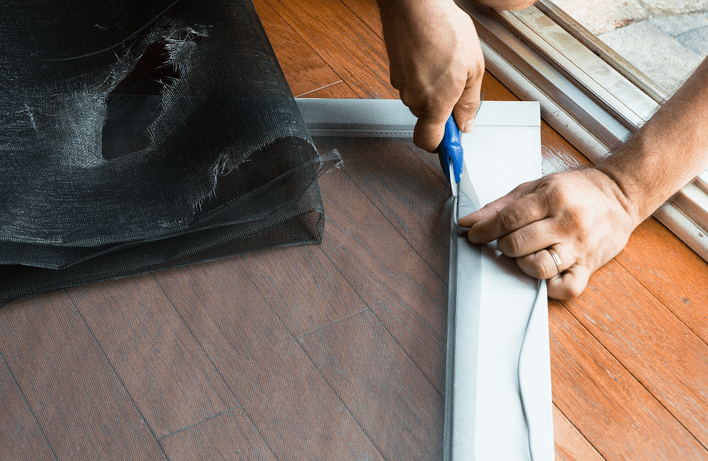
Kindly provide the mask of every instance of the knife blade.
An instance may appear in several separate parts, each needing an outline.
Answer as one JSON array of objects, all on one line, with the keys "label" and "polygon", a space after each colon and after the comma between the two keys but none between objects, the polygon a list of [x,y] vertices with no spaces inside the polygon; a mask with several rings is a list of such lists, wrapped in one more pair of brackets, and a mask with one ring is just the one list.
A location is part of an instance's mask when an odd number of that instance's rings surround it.
[{"label": "knife blade", "polygon": [[[453,206],[453,212],[457,217],[464,216],[476,211],[480,208],[480,202],[471,181],[468,169],[464,159],[464,152],[461,140],[461,135],[454,118],[451,114],[446,123],[443,139],[437,150],[442,169],[443,169],[451,186],[452,195],[456,198],[456,202]],[[457,219],[454,220],[457,228]]]}]

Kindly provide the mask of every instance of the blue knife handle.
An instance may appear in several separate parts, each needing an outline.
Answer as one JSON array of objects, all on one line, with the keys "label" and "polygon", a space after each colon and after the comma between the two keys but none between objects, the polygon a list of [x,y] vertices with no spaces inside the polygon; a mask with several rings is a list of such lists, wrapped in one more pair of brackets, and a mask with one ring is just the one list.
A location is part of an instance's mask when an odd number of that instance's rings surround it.
[{"label": "blue knife handle", "polygon": [[446,123],[443,140],[437,150],[442,169],[446,175],[447,179],[451,182],[449,175],[449,166],[452,161],[456,184],[460,182],[460,177],[463,167],[463,149],[461,143],[461,139],[459,130],[452,114],[451,114]]}]

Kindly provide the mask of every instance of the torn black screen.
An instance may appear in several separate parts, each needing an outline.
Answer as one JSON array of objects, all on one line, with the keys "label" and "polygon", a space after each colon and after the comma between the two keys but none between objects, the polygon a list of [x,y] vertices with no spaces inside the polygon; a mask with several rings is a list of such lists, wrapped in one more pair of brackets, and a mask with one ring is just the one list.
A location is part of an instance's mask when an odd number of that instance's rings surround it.
[{"label": "torn black screen", "polygon": [[191,0],[144,2],[133,0],[117,2],[27,2],[14,0],[0,6],[0,30],[4,41],[0,56],[0,304],[53,289],[222,257],[268,246],[320,242],[324,219],[316,178],[336,159],[317,154],[249,0],[202,2]]}]

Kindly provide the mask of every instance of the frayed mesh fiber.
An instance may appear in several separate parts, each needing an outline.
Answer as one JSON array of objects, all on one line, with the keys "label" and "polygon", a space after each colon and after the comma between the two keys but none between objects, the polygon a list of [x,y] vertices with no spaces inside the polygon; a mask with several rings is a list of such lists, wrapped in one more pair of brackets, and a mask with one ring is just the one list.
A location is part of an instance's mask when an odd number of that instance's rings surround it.
[{"label": "frayed mesh fiber", "polygon": [[315,149],[254,10],[249,0],[198,1],[194,0],[98,2],[79,0],[65,4],[11,0],[0,8],[0,31],[4,42],[0,54],[0,304],[58,288],[218,258],[271,246],[321,242],[324,219],[316,178],[339,160],[336,153],[322,155]]}]

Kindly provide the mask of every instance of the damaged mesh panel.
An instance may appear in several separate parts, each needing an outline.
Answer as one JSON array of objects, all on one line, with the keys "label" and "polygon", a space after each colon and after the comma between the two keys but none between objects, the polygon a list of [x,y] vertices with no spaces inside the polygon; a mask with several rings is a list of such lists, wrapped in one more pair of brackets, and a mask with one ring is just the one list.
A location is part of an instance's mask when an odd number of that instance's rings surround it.
[{"label": "damaged mesh panel", "polygon": [[320,242],[323,229],[323,211],[316,178],[337,160],[336,155],[322,156],[316,151],[249,0],[201,2],[194,0],[96,2],[84,0],[65,3],[12,1],[0,5],[0,32],[4,41],[0,54],[0,304],[53,289],[227,256],[267,246]]}]

